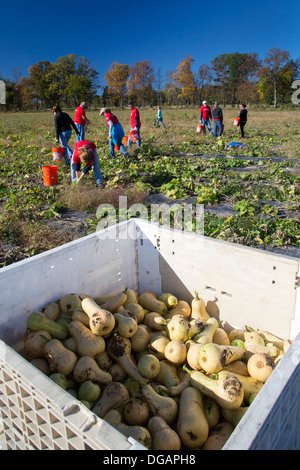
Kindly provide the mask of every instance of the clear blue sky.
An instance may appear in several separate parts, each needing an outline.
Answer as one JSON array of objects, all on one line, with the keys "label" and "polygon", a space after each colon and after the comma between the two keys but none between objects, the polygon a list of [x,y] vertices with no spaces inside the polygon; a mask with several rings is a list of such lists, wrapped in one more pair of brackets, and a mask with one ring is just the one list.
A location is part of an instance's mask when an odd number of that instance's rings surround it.
[{"label": "clear blue sky", "polygon": [[285,2],[280,0],[225,1],[178,1],[174,0],[127,2],[117,0],[113,2],[88,0],[84,1],[75,0],[68,2],[54,0],[47,2],[32,0],[9,0],[0,6],[1,35],[0,72],[4,78],[14,79],[13,71],[16,66],[23,76],[28,76],[28,68],[42,59],[54,62],[60,57],[73,53],[80,57],[85,56],[99,73],[100,84],[105,85],[104,76],[113,62],[130,65],[145,60],[150,60],[156,73],[160,67],[163,76],[167,70],[175,70],[179,62],[190,54],[194,60],[193,69],[195,73],[201,64],[208,63],[215,57],[223,53],[246,52],[257,52],[262,60],[270,48],[277,47],[283,50],[289,50],[293,59],[300,57],[299,23],[300,11],[300,1],[296,0]]}]

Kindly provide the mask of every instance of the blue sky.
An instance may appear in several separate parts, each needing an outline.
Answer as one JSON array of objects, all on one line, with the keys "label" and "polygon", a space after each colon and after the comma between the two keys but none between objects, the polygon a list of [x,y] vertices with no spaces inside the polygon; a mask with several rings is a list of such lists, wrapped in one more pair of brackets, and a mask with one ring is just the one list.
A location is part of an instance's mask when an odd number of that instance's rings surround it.
[{"label": "blue sky", "polygon": [[99,73],[100,84],[105,85],[104,76],[113,62],[130,65],[145,60],[150,60],[156,72],[160,69],[163,76],[167,70],[175,70],[179,62],[189,55],[194,59],[193,68],[195,73],[201,64],[207,63],[220,54],[238,52],[257,52],[262,60],[270,48],[277,47],[283,50],[289,50],[293,59],[300,57],[299,23],[300,9],[300,0],[284,2],[282,0],[222,1],[217,0],[208,2],[167,0],[159,2],[143,0],[136,3],[117,0],[113,2],[94,0],[64,2],[56,0],[50,2],[10,0],[0,6],[1,36],[0,73],[5,78],[14,79],[13,71],[16,66],[23,76],[28,76],[28,68],[42,59],[54,62],[60,57],[73,53],[80,57],[85,56]]}]

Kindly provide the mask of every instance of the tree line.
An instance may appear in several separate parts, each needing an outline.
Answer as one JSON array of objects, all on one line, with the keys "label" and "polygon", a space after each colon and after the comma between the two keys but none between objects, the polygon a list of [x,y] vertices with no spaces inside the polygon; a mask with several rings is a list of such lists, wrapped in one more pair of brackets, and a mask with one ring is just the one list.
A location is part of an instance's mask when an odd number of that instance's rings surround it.
[{"label": "tree line", "polygon": [[35,110],[46,109],[56,104],[67,108],[76,106],[82,101],[88,102],[91,107],[109,106],[122,108],[131,100],[141,107],[158,105],[177,106],[200,106],[204,98],[210,102],[218,101],[223,105],[235,105],[242,102],[257,105],[261,104],[276,107],[282,104],[291,104],[292,84],[299,76],[300,68],[300,58],[293,60],[288,51],[283,51],[278,48],[272,48],[266,54],[264,59],[260,59],[257,53],[236,53],[222,54],[214,58],[210,63],[201,65],[195,73],[192,68],[194,59],[189,55],[179,62],[176,70],[169,70],[163,75],[160,68],[156,71],[149,59],[131,65],[114,62],[104,76],[105,86],[99,86],[99,74],[85,57],[78,57],[74,54],[61,57],[55,62],[41,61],[29,67],[29,77],[21,77],[16,68],[14,80],[7,79],[0,74],[0,79],[4,81],[6,86],[6,105],[0,106],[7,110]]}]

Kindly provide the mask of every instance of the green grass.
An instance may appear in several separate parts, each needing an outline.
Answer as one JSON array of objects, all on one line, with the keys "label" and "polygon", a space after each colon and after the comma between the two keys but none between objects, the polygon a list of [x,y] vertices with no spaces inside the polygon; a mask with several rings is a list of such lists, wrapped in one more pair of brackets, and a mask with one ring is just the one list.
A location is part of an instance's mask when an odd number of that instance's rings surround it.
[{"label": "green grass", "polygon": [[[96,210],[99,204],[110,202],[117,207],[119,195],[130,195],[130,203],[143,202],[149,194],[161,193],[175,200],[190,198],[209,209],[223,203],[229,205],[234,213],[230,218],[211,213],[206,214],[205,233],[209,236],[253,246],[269,247],[291,245],[299,248],[299,218],[288,213],[300,211],[300,187],[299,170],[300,164],[299,111],[265,111],[249,108],[249,120],[245,129],[244,148],[227,150],[228,143],[240,140],[239,130],[232,125],[236,110],[230,108],[223,110],[225,117],[225,132],[221,139],[196,134],[199,110],[187,109],[163,109],[163,117],[168,129],[154,127],[156,109],[141,110],[142,132],[142,148],[131,147],[129,160],[118,153],[116,159],[109,159],[108,129],[104,119],[95,111],[87,112],[92,124],[87,128],[86,139],[96,143],[101,169],[106,182],[104,189],[96,189],[92,171],[78,189],[70,184],[69,168],[62,163],[58,163],[58,187],[43,187],[42,166],[53,163],[51,150],[55,142],[55,134],[52,112],[31,114],[19,113],[0,114],[0,243],[20,246],[30,256],[70,240],[72,236],[61,236],[44,224],[46,220],[60,218],[62,213],[69,209],[89,212],[88,222],[90,230],[94,230],[97,224]],[[129,124],[130,112],[126,110],[115,111],[126,133],[130,130]],[[278,205],[286,211],[284,218],[278,211]],[[76,145],[74,134],[70,142],[71,149]],[[211,158],[199,158],[199,155],[211,155]]]}]

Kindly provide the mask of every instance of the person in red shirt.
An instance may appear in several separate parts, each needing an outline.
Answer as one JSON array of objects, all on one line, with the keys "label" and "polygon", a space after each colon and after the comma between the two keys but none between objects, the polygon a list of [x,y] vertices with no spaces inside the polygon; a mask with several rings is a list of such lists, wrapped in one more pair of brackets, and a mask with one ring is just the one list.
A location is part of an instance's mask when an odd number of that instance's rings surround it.
[{"label": "person in red shirt", "polygon": [[90,122],[86,116],[86,114],[85,110],[87,107],[86,102],[82,102],[76,109],[75,111],[74,122],[79,133],[78,135],[77,133],[77,142],[82,141],[84,140],[85,136],[85,125]]},{"label": "person in red shirt", "polygon": [[[81,180],[90,170],[93,167],[96,184],[99,187],[103,184],[103,179],[100,168],[95,144],[89,141],[80,141],[76,143],[71,163],[71,178],[72,182],[77,182]],[[85,165],[81,173],[81,164]]]},{"label": "person in red shirt", "polygon": [[203,100],[203,105],[200,109],[200,117],[199,119],[203,126],[203,133],[206,134],[206,129],[205,127],[206,125],[208,129],[212,136],[213,134],[213,133],[210,122],[210,118],[211,120],[212,118],[211,108],[207,105],[207,101]]},{"label": "person in red shirt", "polygon": [[125,157],[129,156],[128,152],[122,142],[124,135],[124,131],[117,117],[112,113],[110,109],[106,108],[102,108],[99,115],[104,115],[106,121],[109,128],[109,137],[110,157],[113,158],[115,157],[115,145],[117,145]]},{"label": "person in red shirt", "polygon": [[[138,109],[135,107],[133,103],[131,103],[129,104],[129,108],[131,111],[130,121],[131,127],[131,131],[135,130],[138,134],[139,138],[136,142],[138,147],[142,146],[141,145],[140,129],[141,125],[140,117]],[[130,138],[128,138],[128,145],[131,145],[132,142]]]}]

